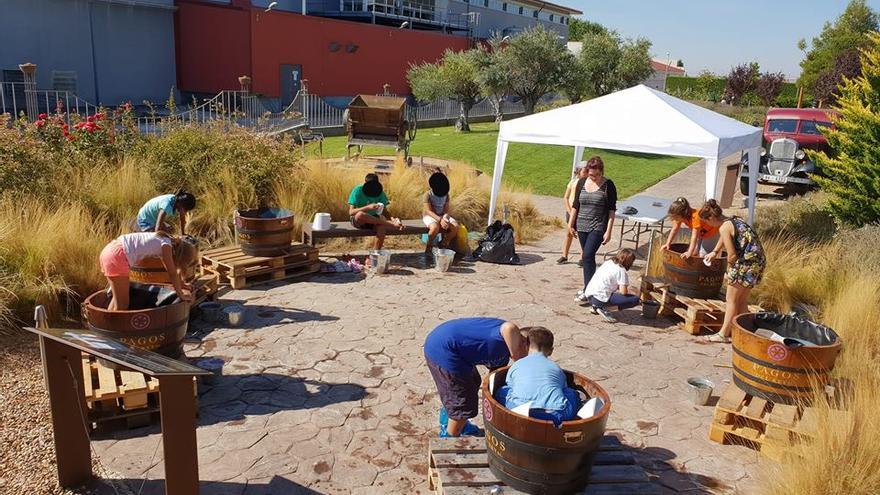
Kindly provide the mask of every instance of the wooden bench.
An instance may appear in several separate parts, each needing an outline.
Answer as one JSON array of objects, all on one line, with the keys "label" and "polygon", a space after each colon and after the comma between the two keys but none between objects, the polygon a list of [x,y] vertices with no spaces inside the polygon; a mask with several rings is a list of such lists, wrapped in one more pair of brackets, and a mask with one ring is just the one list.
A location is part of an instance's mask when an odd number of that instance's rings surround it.
[{"label": "wooden bench", "polygon": [[[342,238],[373,237],[375,234],[372,229],[360,229],[353,226],[350,221],[335,221],[331,223],[331,229],[324,231],[312,231],[312,224],[304,223],[302,230],[302,243],[314,246],[321,239]],[[385,236],[411,235],[420,235],[428,233],[428,229],[424,224],[422,220],[403,220],[404,229],[400,230],[390,228],[386,229]]]}]

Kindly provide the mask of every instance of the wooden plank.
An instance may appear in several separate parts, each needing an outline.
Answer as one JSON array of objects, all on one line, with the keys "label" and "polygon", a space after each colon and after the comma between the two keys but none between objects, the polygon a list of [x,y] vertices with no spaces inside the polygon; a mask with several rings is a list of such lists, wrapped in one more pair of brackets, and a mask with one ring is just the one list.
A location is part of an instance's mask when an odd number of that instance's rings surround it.
[{"label": "wooden plank", "polygon": [[[478,450],[459,452],[442,453],[432,452],[433,466],[437,468],[472,467],[488,467],[488,457],[484,447],[483,450]],[[631,452],[620,450],[601,450],[595,455],[594,462],[594,466],[619,465],[631,465],[636,462]]]},{"label": "wooden plank", "polygon": [[92,369],[90,360],[88,354],[82,353],[82,359],[81,363],[83,371],[83,376],[84,394],[87,401],[88,402],[94,399],[94,395],[92,379]]},{"label": "wooden plank", "polygon": [[122,406],[123,410],[130,410],[139,409],[147,406],[148,400],[147,392],[148,388],[146,382],[144,374],[138,372],[126,371],[119,371],[122,384],[121,388],[122,396]]},{"label": "wooden plank", "polygon": [[769,422],[778,425],[790,428],[794,426],[797,420],[798,413],[798,409],[796,405],[775,404],[768,418]]},{"label": "wooden plank", "polygon": [[118,389],[115,372],[111,369],[98,362],[97,368],[99,388],[95,392],[95,399],[101,399],[110,398],[118,396]]},{"label": "wooden plank", "polygon": [[749,418],[761,421],[763,420],[764,412],[767,406],[768,402],[767,400],[762,398],[756,397],[752,397],[752,398],[748,405],[746,410],[746,414]]},{"label": "wooden plank", "polygon": [[437,468],[437,472],[439,476],[439,484],[444,488],[455,486],[483,487],[496,485],[500,483],[497,478],[487,466],[482,468]]},{"label": "wooden plank", "polygon": [[746,393],[740,389],[734,384],[730,383],[726,388],[722,394],[717,404],[717,407],[735,413],[739,411],[740,407],[745,399]]},{"label": "wooden plank", "polygon": [[229,283],[233,289],[240,289],[268,282],[306,276],[320,271],[320,265],[317,263],[310,262],[307,265],[281,268],[276,271],[266,273],[252,274],[232,278]]}]

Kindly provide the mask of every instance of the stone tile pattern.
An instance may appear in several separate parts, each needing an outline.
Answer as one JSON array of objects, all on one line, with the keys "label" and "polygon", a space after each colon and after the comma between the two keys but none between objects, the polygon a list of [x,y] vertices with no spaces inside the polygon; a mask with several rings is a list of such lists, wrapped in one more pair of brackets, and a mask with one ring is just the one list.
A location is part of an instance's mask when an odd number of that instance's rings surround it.
[{"label": "stone tile pattern", "polygon": [[[529,264],[521,266],[478,264],[445,275],[419,265],[411,255],[392,259],[405,265],[390,275],[364,277],[347,274],[320,275],[296,283],[272,285],[231,292],[224,299],[243,301],[250,310],[245,328],[218,328],[187,350],[189,358],[218,357],[226,361],[222,376],[200,386],[199,455],[201,480],[215,483],[203,493],[267,494],[272,493],[426,493],[427,438],[437,434],[438,399],[421,351],[425,335],[439,323],[460,316],[499,316],[523,325],[544,325],[556,334],[556,349],[552,357],[565,368],[578,371],[598,381],[613,397],[608,429],[634,449],[638,460],[669,493],[746,493],[755,490],[752,475],[760,459],[746,448],[716,445],[706,438],[713,408],[691,405],[684,383],[691,376],[706,376],[721,388],[730,378],[730,370],[712,365],[731,361],[728,345],[703,345],[665,320],[644,320],[635,309],[621,315],[619,324],[607,324],[572,302],[581,281],[581,271],[575,264],[555,265],[562,239],[558,230],[536,245],[521,247],[520,253]],[[123,479],[162,478],[161,450],[155,429],[147,433],[127,432],[93,443],[103,465]],[[552,200],[541,201],[542,208],[557,208]],[[161,483],[146,484],[160,494]]]}]

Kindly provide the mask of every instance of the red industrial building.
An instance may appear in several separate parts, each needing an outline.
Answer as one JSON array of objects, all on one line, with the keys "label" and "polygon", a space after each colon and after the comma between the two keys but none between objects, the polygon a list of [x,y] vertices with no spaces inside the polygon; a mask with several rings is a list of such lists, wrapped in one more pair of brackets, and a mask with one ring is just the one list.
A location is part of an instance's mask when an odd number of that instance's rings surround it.
[{"label": "red industrial building", "polygon": [[410,64],[437,60],[446,49],[463,50],[469,47],[470,40],[466,37],[443,34],[438,32],[390,28],[384,26],[318,17],[282,11],[265,12],[263,8],[252,8],[250,0],[234,0],[228,5],[188,0],[178,0],[175,25],[178,88],[183,91],[198,93],[215,93],[221,90],[237,88],[239,75],[250,75],[252,79],[252,92],[272,98],[280,98],[284,104],[290,101],[298,87],[297,81],[291,80],[291,70],[299,70],[300,77],[308,81],[309,92],[328,96],[351,95],[366,92],[379,93],[387,82],[394,93],[409,93],[405,74]]}]

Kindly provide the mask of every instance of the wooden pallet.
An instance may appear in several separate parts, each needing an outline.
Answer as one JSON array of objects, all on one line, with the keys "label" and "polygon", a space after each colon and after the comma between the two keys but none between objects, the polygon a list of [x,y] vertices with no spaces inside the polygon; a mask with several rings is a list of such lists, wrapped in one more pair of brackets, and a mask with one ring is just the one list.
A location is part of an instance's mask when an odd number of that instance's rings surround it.
[{"label": "wooden pallet", "polygon": [[314,273],[319,271],[318,250],[310,246],[293,242],[288,255],[276,257],[264,257],[252,256],[242,253],[238,246],[231,246],[204,251],[201,260],[202,274],[216,274],[219,278],[220,283],[228,284],[236,290],[262,283],[298,277]]},{"label": "wooden pallet", "polygon": [[[428,462],[428,480],[430,489],[434,495],[485,495],[489,487],[505,485],[489,470],[485,439],[470,437],[458,438],[432,438],[429,443]],[[651,483],[645,471],[636,464],[631,453],[623,450],[622,445],[616,437],[605,436],[595,459],[589,483],[583,494],[587,495],[634,494],[660,494],[659,486]],[[522,492],[504,486],[503,491],[504,495],[525,495]]]},{"label": "wooden pallet", "polygon": [[[668,284],[649,277],[643,277],[641,285],[641,297],[642,301],[651,300],[660,303],[659,315],[666,316],[677,316],[682,319],[681,328],[692,335],[697,335],[703,330],[710,332],[717,332],[723,323],[726,306],[724,301],[717,299],[702,299],[676,295]],[[749,305],[749,311],[757,312],[762,310],[761,306]]]},{"label": "wooden pallet", "polygon": [[[815,438],[819,425],[819,416],[814,408],[801,405],[790,405],[774,403],[751,395],[741,390],[734,384],[729,384],[722,394],[716,407],[709,433],[710,440],[723,444],[745,445],[761,452],[764,456],[780,462],[795,460],[797,456],[795,447],[804,442],[808,442]],[[834,410],[832,414],[833,421],[847,421],[848,412]]]},{"label": "wooden pallet", "polygon": [[208,274],[199,276],[193,283],[193,291],[194,299],[192,303],[192,307],[208,300],[215,300],[219,287],[219,276],[215,273]]},{"label": "wooden pallet", "polygon": [[94,357],[83,353],[82,358],[83,381],[85,397],[88,408],[89,422],[96,426],[101,423],[119,420],[125,420],[126,425],[131,428],[149,424],[152,413],[158,412],[158,399],[159,383],[157,379],[138,372],[112,369]]},{"label": "wooden pallet", "polygon": [[[93,428],[100,428],[109,425],[123,425],[129,429],[148,425],[154,419],[158,417],[159,409],[159,380],[139,372],[127,370],[114,369],[95,357],[82,353],[81,358],[84,392],[87,405],[88,421]],[[197,396],[197,383],[194,377],[194,395]]]}]

